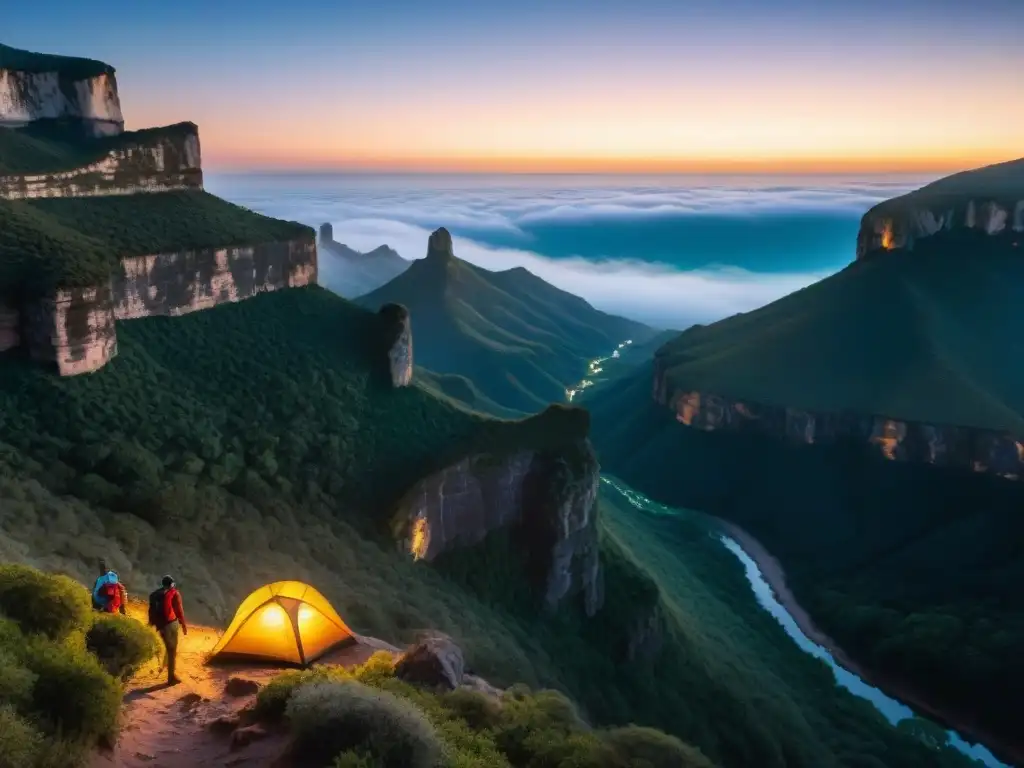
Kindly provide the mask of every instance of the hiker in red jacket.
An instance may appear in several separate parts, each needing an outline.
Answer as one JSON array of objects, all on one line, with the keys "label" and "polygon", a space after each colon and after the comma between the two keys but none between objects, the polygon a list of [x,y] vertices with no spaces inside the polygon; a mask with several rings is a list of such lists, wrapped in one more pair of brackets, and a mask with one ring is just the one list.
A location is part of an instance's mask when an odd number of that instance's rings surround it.
[{"label": "hiker in red jacket", "polygon": [[187,635],[188,631],[183,609],[181,596],[175,585],[174,579],[167,574],[162,580],[162,587],[150,594],[149,603],[149,624],[155,627],[162,638],[166,651],[168,675],[168,686],[182,682],[176,677],[175,672],[179,624],[183,634]]}]

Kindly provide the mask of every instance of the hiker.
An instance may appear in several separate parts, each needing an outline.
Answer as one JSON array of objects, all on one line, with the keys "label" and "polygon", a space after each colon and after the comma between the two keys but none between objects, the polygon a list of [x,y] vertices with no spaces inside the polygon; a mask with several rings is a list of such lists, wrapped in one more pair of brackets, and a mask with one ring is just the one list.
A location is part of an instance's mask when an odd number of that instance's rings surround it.
[{"label": "hiker", "polygon": [[183,610],[181,596],[175,585],[174,578],[166,574],[162,580],[162,586],[149,595],[149,624],[157,630],[165,644],[168,673],[168,685],[175,685],[181,682],[175,675],[175,671],[179,624],[183,634],[188,635],[188,630]]},{"label": "hiker", "polygon": [[92,594],[92,603],[94,609],[101,612],[126,614],[127,594],[125,587],[120,581],[116,572],[108,568],[102,560],[100,564],[101,575],[96,579]]}]

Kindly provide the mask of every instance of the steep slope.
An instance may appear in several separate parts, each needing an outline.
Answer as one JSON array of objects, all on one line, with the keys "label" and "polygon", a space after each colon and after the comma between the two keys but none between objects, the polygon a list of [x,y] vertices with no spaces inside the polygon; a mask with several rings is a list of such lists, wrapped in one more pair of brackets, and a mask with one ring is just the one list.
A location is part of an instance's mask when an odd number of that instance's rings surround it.
[{"label": "steep slope", "polygon": [[360,252],[334,240],[332,224],[321,224],[319,244],[321,252],[321,284],[340,295],[349,298],[355,298],[375,290],[404,272],[411,264],[388,245],[382,245],[368,252]]},{"label": "steep slope", "polygon": [[[145,594],[166,571],[176,575],[194,621],[224,623],[250,589],[285,576],[304,579],[321,589],[355,630],[401,644],[428,626],[452,634],[467,652],[469,666],[496,684],[552,685],[570,694],[600,723],[657,723],[696,743],[724,767],[855,765],[855,756],[881,748],[915,749],[865,713],[831,714],[819,724],[827,734],[809,732],[783,687],[766,695],[775,675],[746,654],[747,671],[726,681],[716,679],[727,659],[704,665],[705,644],[689,645],[695,624],[663,649],[639,649],[630,663],[622,663],[637,623],[647,621],[658,597],[637,563],[603,544],[605,604],[592,619],[572,600],[554,614],[536,612],[517,537],[498,530],[477,547],[455,548],[428,565],[396,547],[388,529],[395,500],[410,486],[468,452],[479,452],[473,472],[484,478],[508,451],[555,450],[579,440],[579,410],[562,408],[525,422],[502,422],[468,413],[416,386],[391,387],[378,317],[316,287],[273,293],[177,318],[151,317],[121,324],[121,355],[91,377],[56,378],[12,356],[0,357],[0,557],[89,578],[98,556],[117,568],[132,594]],[[487,510],[507,509],[507,501],[489,491]],[[531,493],[559,492],[549,478]],[[451,482],[446,493],[464,493],[467,486]],[[573,483],[571,470],[558,482]]]},{"label": "steep slope", "polygon": [[383,287],[357,300],[362,305],[374,309],[390,301],[408,306],[416,319],[417,362],[434,372],[460,375],[470,380],[482,394],[502,408],[522,412],[534,412],[552,402],[564,401],[567,389],[586,373],[587,360],[613,351],[625,339],[645,340],[655,332],[642,324],[596,310],[582,299],[550,285],[522,268],[493,273],[455,258],[449,233],[441,228],[431,236],[426,258],[415,262],[407,271]]},{"label": "steep slope", "polygon": [[[1024,367],[1020,363],[1024,285],[1022,234],[1012,220],[996,216],[1003,226],[980,226],[980,217],[916,238],[912,246],[873,252],[836,275],[756,311],[685,332],[658,351],[654,363],[610,385],[585,403],[593,414],[593,435],[604,466],[664,503],[712,511],[747,528],[781,559],[800,599],[816,620],[886,687],[912,690],[941,716],[981,735],[1005,754],[1024,754],[1012,702],[1024,681],[1024,666],[1014,649],[1024,640],[1024,600],[1015,586],[1024,576],[1024,487],[1019,446],[1024,434]],[[962,211],[998,200],[1024,199],[1024,164],[1003,166],[996,189],[978,188],[992,169],[957,178],[953,188],[969,189],[970,199],[942,196],[940,206]],[[904,198],[889,211],[924,211],[948,185],[938,184]],[[864,227],[872,232],[878,211],[866,214]]]}]

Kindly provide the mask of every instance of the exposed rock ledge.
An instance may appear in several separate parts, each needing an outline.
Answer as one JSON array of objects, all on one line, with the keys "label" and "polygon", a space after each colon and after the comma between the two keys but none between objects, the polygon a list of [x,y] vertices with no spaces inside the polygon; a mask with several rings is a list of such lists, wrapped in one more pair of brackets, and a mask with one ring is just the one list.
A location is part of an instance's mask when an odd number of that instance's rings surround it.
[{"label": "exposed rock ledge", "polygon": [[1024,445],[1011,434],[973,428],[902,421],[879,415],[868,415],[849,412],[821,413],[792,407],[776,406],[730,399],[715,394],[692,391],[667,391],[667,386],[656,365],[654,384],[654,399],[672,410],[680,423],[704,431],[726,430],[765,434],[804,444],[828,444],[851,439],[870,447],[881,457],[896,461],[925,463],[995,474],[1014,481],[1024,477]]},{"label": "exposed rock ledge", "polygon": [[[19,199],[54,197],[79,197],[103,195],[118,195],[203,188],[200,145],[197,126],[191,122],[166,128],[123,135],[124,142],[111,149],[100,159],[75,169],[40,174],[0,176],[0,198]],[[130,142],[129,137],[136,135],[139,140]]]},{"label": "exposed rock ledge", "polygon": [[479,543],[492,531],[508,529],[516,545],[522,549],[529,574],[546,608],[553,609],[569,596],[581,593],[586,614],[593,616],[603,603],[603,586],[598,552],[597,499],[600,467],[588,440],[582,439],[559,451],[539,452],[523,450],[501,457],[483,454],[471,455],[416,484],[399,503],[394,523],[402,548],[418,559],[430,561],[447,552]]},{"label": "exposed rock ledge", "polygon": [[250,298],[262,292],[316,283],[317,273],[316,249],[312,236],[287,242],[218,249],[205,249],[123,259],[121,272],[113,277],[109,285],[57,291],[55,295],[23,306],[18,317],[14,307],[0,305],[0,350],[17,344],[20,325],[31,358],[53,366],[60,375],[69,376],[96,371],[117,355],[115,321],[159,315],[176,316]]}]

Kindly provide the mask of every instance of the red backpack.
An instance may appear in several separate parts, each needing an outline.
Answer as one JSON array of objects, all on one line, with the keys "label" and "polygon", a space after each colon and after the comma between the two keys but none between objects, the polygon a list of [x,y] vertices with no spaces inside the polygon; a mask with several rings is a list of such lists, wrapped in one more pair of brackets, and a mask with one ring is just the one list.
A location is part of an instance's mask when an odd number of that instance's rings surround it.
[{"label": "red backpack", "polygon": [[117,584],[113,583],[107,583],[100,588],[99,593],[105,599],[101,609],[103,612],[114,613],[118,612],[120,605],[120,590]]}]

